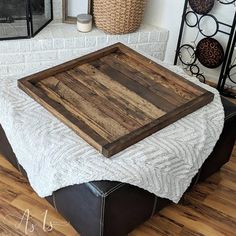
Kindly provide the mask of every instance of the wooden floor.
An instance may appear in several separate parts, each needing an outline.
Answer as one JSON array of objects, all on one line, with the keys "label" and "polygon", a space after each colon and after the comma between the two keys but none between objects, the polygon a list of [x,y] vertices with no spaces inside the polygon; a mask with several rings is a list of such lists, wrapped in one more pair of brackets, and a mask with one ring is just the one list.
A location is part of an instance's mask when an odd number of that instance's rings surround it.
[{"label": "wooden floor", "polygon": [[[172,204],[164,209],[157,215],[132,232],[129,236],[143,236],[174,235],[191,236],[195,235],[218,236],[231,236],[236,235],[236,144],[231,159],[220,171],[209,178],[205,182],[198,185],[189,193],[185,194],[184,201],[181,205]],[[70,225],[43,199],[38,198],[27,182],[25,178],[0,155],[0,236],[10,236],[27,235],[42,235],[74,236],[78,235]],[[53,229],[49,234],[43,227],[44,218],[48,227],[52,221]],[[34,226],[34,230],[31,234],[32,224]],[[27,217],[29,212],[30,217]]]},{"label": "wooden floor", "polygon": [[[204,182],[194,187],[191,192],[185,194],[184,200],[182,204],[173,204],[165,208],[161,212],[132,232],[129,236],[156,236],[163,235],[170,236],[174,235],[189,236],[231,236],[236,235],[236,144],[230,161],[220,171],[209,178]],[[22,236],[26,235],[39,236],[49,235],[66,236],[74,236],[79,235],[44,199],[41,199],[35,194],[25,178],[0,155],[0,236]],[[49,228],[51,222],[53,227]]]}]

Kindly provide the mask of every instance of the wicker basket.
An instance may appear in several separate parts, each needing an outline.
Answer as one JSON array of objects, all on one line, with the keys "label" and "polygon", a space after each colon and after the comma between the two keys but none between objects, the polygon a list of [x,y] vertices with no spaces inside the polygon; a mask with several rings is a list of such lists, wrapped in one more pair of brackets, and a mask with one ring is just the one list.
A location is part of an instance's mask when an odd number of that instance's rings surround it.
[{"label": "wicker basket", "polygon": [[123,34],[133,32],[137,30],[140,26],[143,19],[144,11],[146,3],[146,0],[93,0],[94,5],[93,7],[95,22],[96,26],[107,33],[112,34]]}]

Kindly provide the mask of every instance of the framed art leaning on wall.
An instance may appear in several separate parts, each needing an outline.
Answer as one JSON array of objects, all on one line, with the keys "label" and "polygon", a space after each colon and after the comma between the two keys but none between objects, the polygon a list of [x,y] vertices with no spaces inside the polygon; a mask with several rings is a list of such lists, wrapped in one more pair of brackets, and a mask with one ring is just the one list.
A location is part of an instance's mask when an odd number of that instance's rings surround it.
[{"label": "framed art leaning on wall", "polygon": [[77,15],[82,14],[89,14],[91,10],[91,0],[62,0],[63,5],[62,6],[63,23],[68,23],[75,24]]}]

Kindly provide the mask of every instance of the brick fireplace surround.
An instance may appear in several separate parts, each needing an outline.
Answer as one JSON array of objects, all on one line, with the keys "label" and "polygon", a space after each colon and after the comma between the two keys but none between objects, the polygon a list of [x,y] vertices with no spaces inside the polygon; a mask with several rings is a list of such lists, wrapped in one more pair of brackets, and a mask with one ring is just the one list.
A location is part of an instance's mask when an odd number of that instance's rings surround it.
[{"label": "brick fireplace surround", "polygon": [[54,21],[39,33],[35,38],[29,39],[4,41],[0,41],[0,78],[5,78],[9,76],[15,76],[19,77],[27,75],[81,56],[90,52],[97,48],[101,48],[119,41],[122,42],[135,49],[136,48],[161,60],[164,59],[168,37],[168,31],[149,25],[142,25],[140,29],[137,32],[125,35],[108,35],[94,28],[90,33],[79,33],[76,29],[76,25],[65,24],[61,23],[62,15],[62,5],[61,0],[54,0]]}]

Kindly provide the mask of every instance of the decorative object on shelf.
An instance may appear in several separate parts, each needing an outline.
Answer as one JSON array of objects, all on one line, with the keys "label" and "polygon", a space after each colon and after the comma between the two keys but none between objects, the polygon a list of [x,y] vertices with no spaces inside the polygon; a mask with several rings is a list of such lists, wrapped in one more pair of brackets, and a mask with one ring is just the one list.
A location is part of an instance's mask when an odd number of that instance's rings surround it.
[{"label": "decorative object on shelf", "polygon": [[53,13],[52,0],[0,0],[0,40],[17,39],[28,38],[33,37],[40,31],[48,24],[52,21],[53,17]]},{"label": "decorative object on shelf", "polygon": [[147,0],[93,0],[93,10],[95,22],[96,26],[107,33],[112,34],[124,34],[136,31],[140,26],[142,22],[145,8]]},{"label": "decorative object on shelf", "polygon": [[204,38],[198,42],[196,49],[196,56],[200,63],[206,67],[209,68],[215,68],[219,67],[222,63],[224,59],[224,50],[222,46],[216,39],[212,38]]},{"label": "decorative object on shelf", "polygon": [[63,21],[64,23],[75,24],[77,23],[77,16],[81,14],[90,14],[91,10],[91,0],[62,0],[62,11]]},{"label": "decorative object on shelf", "polygon": [[88,32],[92,30],[92,16],[89,14],[81,14],[77,16],[77,27],[78,31],[83,32]]},{"label": "decorative object on shelf", "polygon": [[211,11],[214,6],[214,4],[215,0],[189,0],[189,5],[191,6],[192,10],[198,14],[206,14]]},{"label": "decorative object on shelf", "polygon": [[[235,7],[236,0],[232,1],[228,0],[185,0],[182,18],[175,57],[174,64],[180,63],[186,71],[192,75],[197,77],[201,82],[205,82],[205,73],[207,70],[210,75],[209,69],[215,69],[221,66],[218,81],[218,88],[220,91],[220,85],[226,66],[235,30],[236,24],[236,13],[235,9],[231,8],[233,10],[231,22],[227,22],[219,21],[216,13],[212,14],[210,13],[213,8],[221,7],[223,8],[230,4]],[[188,36],[188,29],[192,31]],[[214,73],[214,75],[218,73],[218,68]],[[192,40],[189,39],[193,36]]]}]

